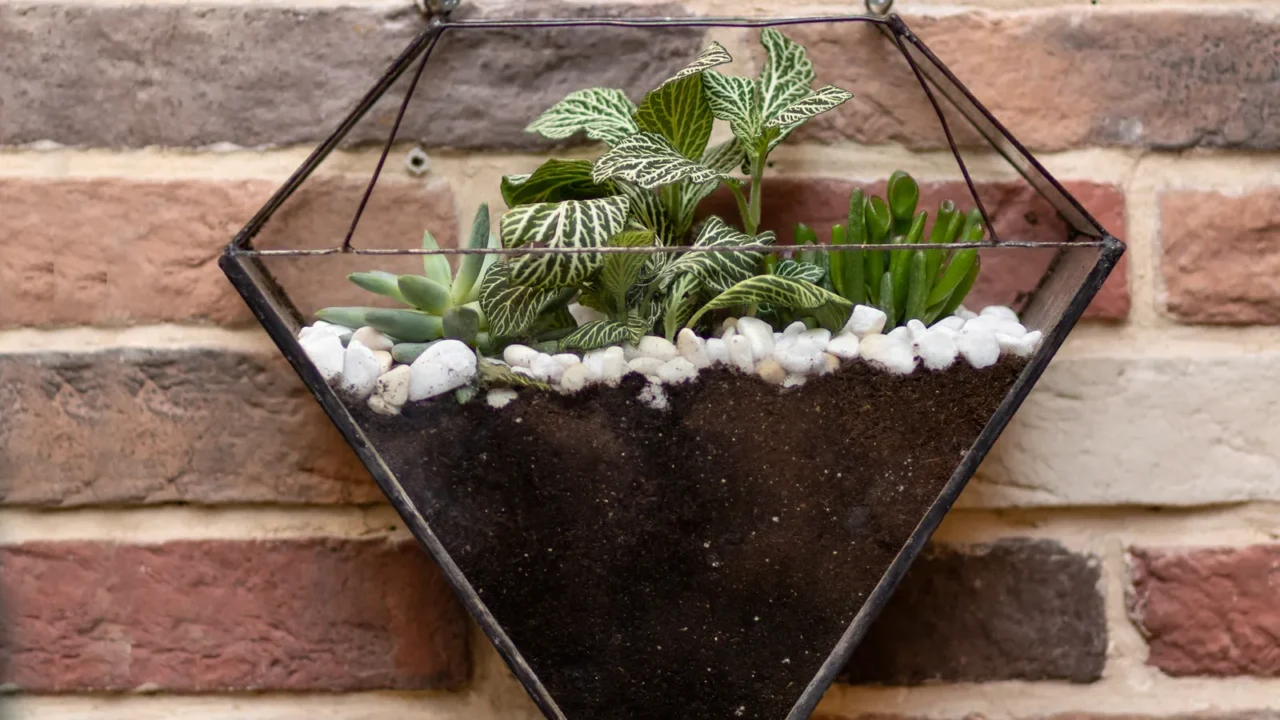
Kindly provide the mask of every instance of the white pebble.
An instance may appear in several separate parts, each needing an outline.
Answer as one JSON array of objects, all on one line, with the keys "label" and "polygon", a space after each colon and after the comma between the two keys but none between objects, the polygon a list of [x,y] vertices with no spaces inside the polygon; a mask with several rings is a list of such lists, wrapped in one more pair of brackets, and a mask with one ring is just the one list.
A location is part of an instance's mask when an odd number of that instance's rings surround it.
[{"label": "white pebble", "polygon": [[578,355],[571,353],[563,353],[553,355],[550,357],[566,369],[573,365],[581,363],[581,359]]},{"label": "white pebble", "polygon": [[724,319],[717,329],[716,335],[723,337],[724,333],[731,329],[736,330],[738,319],[732,317]]},{"label": "white pebble", "polygon": [[909,344],[913,339],[910,331],[904,326],[900,326],[892,329],[887,335],[901,342],[907,343]]},{"label": "white pebble", "polygon": [[785,338],[791,338],[797,336],[808,329],[804,323],[796,320],[785,328],[782,334]]},{"label": "white pebble", "polygon": [[859,353],[859,340],[857,336],[851,332],[845,331],[830,340],[825,350],[840,359],[849,360],[857,358]]},{"label": "white pebble", "polygon": [[830,332],[824,329],[804,330],[795,335],[792,342],[782,344],[775,350],[774,357],[784,369],[793,374],[810,374],[824,369],[825,363],[823,356],[830,338]]},{"label": "white pebble", "polygon": [[520,367],[531,368],[534,360],[540,353],[536,350],[528,346],[516,344],[506,346],[503,352],[503,358],[506,363],[513,367]]},{"label": "white pebble", "polygon": [[368,398],[367,404],[369,408],[377,414],[387,416],[392,416],[400,414],[401,410],[401,406],[392,404],[388,402],[380,395],[373,395]]},{"label": "white pebble", "polygon": [[411,373],[410,365],[402,365],[392,369],[379,377],[375,386],[375,395],[390,405],[401,406],[408,402]]},{"label": "white pebble", "polygon": [[915,350],[925,368],[932,370],[943,370],[951,366],[955,361],[958,355],[957,339],[959,335],[947,328],[931,328],[915,341]]},{"label": "white pebble", "polygon": [[617,346],[607,348],[591,351],[585,356],[583,364],[587,366],[587,382],[599,382],[612,386],[616,386],[628,369],[623,349]]},{"label": "white pebble", "polygon": [[721,332],[719,336],[721,340],[727,341],[738,334],[736,326],[732,326],[726,328]]},{"label": "white pebble", "polygon": [[517,392],[511,388],[496,388],[489,391],[486,396],[486,400],[489,405],[494,408],[501,408],[517,398]]},{"label": "white pebble", "polygon": [[984,327],[970,327],[968,322],[957,341],[958,351],[972,367],[982,369],[993,365],[998,361],[1000,354],[1000,347],[994,333]]},{"label": "white pebble", "polygon": [[636,347],[640,355],[655,358],[665,362],[673,359],[679,356],[679,352],[674,344],[662,337],[654,336],[643,336]]},{"label": "white pebble", "polygon": [[785,379],[787,375],[786,371],[774,358],[765,358],[759,362],[756,368],[757,375],[762,379],[772,384],[781,384]]},{"label": "white pebble", "polygon": [[965,320],[969,320],[978,316],[977,313],[972,312],[962,305],[955,310],[954,315]]},{"label": "white pebble", "polygon": [[570,303],[567,307],[568,311],[574,319],[578,326],[581,326],[591,322],[602,320],[607,320],[608,316],[601,312],[577,303]]},{"label": "white pebble", "polygon": [[373,328],[367,326],[354,331],[350,340],[360,342],[373,351],[390,351],[393,347],[392,341],[385,335]]},{"label": "white pebble", "polygon": [[1036,330],[1019,337],[1015,337],[996,332],[995,337],[1000,346],[1002,353],[1021,358],[1031,357],[1039,346],[1042,335],[1042,331]]},{"label": "white pebble", "polygon": [[981,315],[966,322],[965,327],[970,329],[981,328],[988,330],[994,334],[998,333],[1008,335],[1019,339],[1027,333],[1027,329],[1019,322],[996,315]]},{"label": "white pebble", "polygon": [[864,305],[856,305],[853,310],[843,330],[852,333],[861,339],[869,335],[882,333],[887,321],[887,316],[880,308]]},{"label": "white pebble", "polygon": [[804,375],[788,375],[784,380],[782,384],[784,388],[796,387],[804,384],[808,380]]},{"label": "white pebble", "polygon": [[440,340],[432,345],[412,363],[409,393],[409,400],[414,401],[423,400],[466,385],[474,379],[477,371],[477,362],[475,354],[466,344],[454,339]]},{"label": "white pebble", "polygon": [[828,352],[823,352],[823,358],[824,364],[822,368],[819,369],[819,374],[828,374],[834,372],[840,368],[841,364],[841,359]]},{"label": "white pebble", "polygon": [[941,319],[935,323],[931,328],[945,328],[959,332],[963,328],[966,323],[965,319],[954,315]]},{"label": "white pebble", "polygon": [[379,375],[389,372],[394,365],[394,359],[391,353],[386,351],[375,351],[374,354],[379,363]]},{"label": "white pebble", "polygon": [[668,408],[669,404],[668,398],[665,391],[661,385],[650,383],[645,386],[641,391],[638,398],[642,403],[651,408],[657,410],[664,410]]},{"label": "white pebble", "polygon": [[727,345],[729,364],[744,373],[751,374],[754,370],[754,363],[750,341],[741,335],[736,335],[727,340]]},{"label": "white pebble", "polygon": [[658,377],[666,383],[673,384],[678,384],[690,381],[697,377],[698,370],[690,361],[682,357],[678,357],[666,362],[658,371]]},{"label": "white pebble", "polygon": [[583,363],[579,363],[566,369],[560,381],[560,387],[567,392],[576,392],[584,388],[587,382],[588,370],[587,366]]},{"label": "white pebble", "polygon": [[979,312],[979,316],[988,316],[1010,321],[1015,322],[1019,322],[1019,318],[1016,312],[1007,306],[997,306],[989,306],[985,307]]},{"label": "white pebble", "polygon": [[905,342],[886,335],[873,334],[862,338],[858,353],[862,359],[874,366],[892,373],[905,375],[911,373],[916,367],[916,358],[913,348]]},{"label": "white pebble", "polygon": [[332,385],[341,378],[344,364],[344,350],[341,340],[335,335],[313,335],[302,341],[301,346],[326,383]]},{"label": "white pebble", "polygon": [[775,345],[772,327],[767,323],[757,318],[751,317],[743,317],[738,320],[737,329],[739,334],[747,338],[751,343],[753,358],[757,362],[773,354]]},{"label": "white pebble", "polygon": [[729,360],[728,352],[728,348],[725,340],[718,338],[708,338],[705,345],[705,349],[712,364],[728,364]]},{"label": "white pebble", "polygon": [[913,342],[918,340],[923,337],[927,329],[923,322],[917,319],[909,319],[906,325],[910,337]]},{"label": "white pebble", "polygon": [[684,328],[678,333],[676,345],[681,357],[689,361],[693,366],[700,370],[711,366],[711,359],[706,348],[706,341],[696,335],[692,329]]},{"label": "white pebble", "polygon": [[342,379],[339,387],[341,391],[356,399],[363,400],[369,397],[373,392],[378,378],[382,373],[381,363],[373,351],[353,337],[346,349],[343,362]]},{"label": "white pebble", "polygon": [[532,362],[530,369],[536,379],[550,383],[558,383],[564,372],[565,368],[550,355],[545,353],[539,353]]},{"label": "white pebble", "polygon": [[628,362],[628,366],[633,371],[648,376],[657,376],[659,369],[663,367],[664,362],[655,358],[647,357],[637,357]]},{"label": "white pebble", "polygon": [[317,321],[311,325],[301,328],[298,337],[299,341],[306,341],[327,336],[333,336],[338,338],[343,343],[347,342],[352,336],[354,331],[350,328],[322,321]]}]

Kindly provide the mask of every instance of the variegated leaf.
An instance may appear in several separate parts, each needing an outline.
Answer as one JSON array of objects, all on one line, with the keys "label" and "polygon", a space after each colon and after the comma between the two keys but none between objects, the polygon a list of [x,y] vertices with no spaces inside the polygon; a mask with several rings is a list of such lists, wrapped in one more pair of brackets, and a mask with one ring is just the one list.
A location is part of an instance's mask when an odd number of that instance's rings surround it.
[{"label": "variegated leaf", "polygon": [[509,208],[531,203],[554,202],[565,200],[581,200],[605,197],[615,194],[616,190],[612,183],[598,184],[592,178],[592,162],[588,160],[567,160],[551,159],[542,164],[532,174],[503,176],[501,183],[501,190],[504,200]]},{"label": "variegated leaf", "polygon": [[547,391],[553,389],[550,385],[528,376],[516,373],[509,366],[484,359],[480,359],[477,364],[477,368],[480,384],[484,388],[497,387],[527,387]]},{"label": "variegated leaf", "polygon": [[787,38],[775,28],[767,28],[762,31],[762,43],[769,55],[760,76],[761,108],[761,117],[766,121],[772,120],[784,110],[809,94],[816,75],[814,68],[803,47]]},{"label": "variegated leaf", "polygon": [[701,285],[700,281],[693,274],[685,274],[676,278],[669,289],[663,304],[663,321],[664,331],[668,339],[672,339],[697,307]]},{"label": "variegated leaf", "polygon": [[708,71],[701,74],[707,100],[713,114],[717,119],[728,121],[735,136],[741,141],[744,148],[752,148],[761,132],[763,124],[757,99],[758,88],[756,80],[738,76],[729,76],[713,71]]},{"label": "variegated leaf", "polygon": [[[695,183],[687,182],[677,186],[678,192],[670,206],[671,223],[675,233],[674,237],[683,237],[691,227],[698,205],[720,185],[720,179],[703,183]],[[746,157],[740,141],[736,137],[707,149],[700,161],[708,167],[726,174],[731,174],[740,168]]]},{"label": "variegated leaf", "polygon": [[[538,203],[519,206],[508,211],[502,219],[501,234],[504,247],[588,248],[601,246],[623,229],[630,201],[624,196],[581,201],[569,200],[557,203]],[[511,261],[511,280],[512,284],[541,287],[564,287],[579,283],[599,268],[601,259],[597,253],[522,255]]]},{"label": "variegated leaf", "polygon": [[[647,254],[614,253],[605,255],[600,278],[600,282],[606,292],[613,300],[615,309],[620,312],[627,306],[626,297],[628,292],[638,281],[646,263],[651,256]],[[655,245],[655,234],[649,230],[641,231],[625,231],[612,238],[608,244],[611,247],[651,247]]]},{"label": "variegated leaf", "polygon": [[587,351],[629,342],[632,335],[632,329],[626,323],[609,320],[599,320],[584,324],[560,340],[559,345],[561,350],[572,350]]},{"label": "variegated leaf", "polygon": [[747,279],[722,292],[705,305],[688,321],[687,326],[691,327],[706,313],[712,310],[743,305],[766,304],[794,309],[811,309],[830,303],[841,308],[852,308],[852,303],[837,294],[807,282],[777,275],[761,275]]},{"label": "variegated leaf", "polygon": [[525,129],[529,132],[535,132],[551,139],[562,139],[570,137],[579,132],[585,132],[588,138],[614,145],[639,130],[633,118],[636,107],[620,89],[592,88],[573,92],[543,113]]},{"label": "variegated leaf", "polygon": [[[691,274],[712,290],[721,291],[755,274],[759,266],[761,254],[753,251],[738,252],[686,252],[668,264],[664,270],[661,279],[664,284],[670,283],[683,274]],[[758,244],[773,244],[773,233],[767,232],[756,237],[737,231],[718,217],[712,216],[703,226],[694,245],[700,247],[729,248]]]},{"label": "variegated leaf", "polygon": [[675,150],[686,158],[697,159],[705,149],[712,133],[714,119],[699,77],[691,76],[678,81],[669,83],[649,93],[642,102],[636,114],[636,121],[641,131],[658,134],[666,138]]},{"label": "variegated leaf", "polygon": [[826,270],[818,265],[805,262],[800,262],[790,259],[784,259],[779,262],[774,270],[774,274],[781,276],[817,284],[826,276]]},{"label": "variegated leaf", "polygon": [[732,62],[732,58],[725,48],[719,43],[713,41],[710,46],[706,49],[692,62],[676,74],[663,83],[661,87],[676,82],[714,67]]},{"label": "variegated leaf", "polygon": [[832,85],[827,85],[811,92],[799,100],[784,109],[766,123],[766,127],[777,127],[786,131],[814,117],[837,107],[853,97],[852,93]]},{"label": "variegated leaf", "polygon": [[488,322],[491,335],[495,337],[514,337],[528,328],[549,302],[558,296],[559,292],[556,288],[536,288],[514,285],[510,282],[511,263],[503,262],[491,266],[484,276],[479,293],[479,304]]},{"label": "variegated leaf", "polygon": [[652,330],[655,322],[661,313],[661,309],[657,303],[650,300],[645,308],[633,307],[628,310],[626,324],[630,332],[628,342],[633,345],[638,344],[641,338]]},{"label": "variegated leaf", "polygon": [[683,156],[663,136],[652,133],[638,133],[625,139],[596,162],[593,177],[598,183],[613,179],[627,180],[643,188],[650,189],[669,184],[686,181],[700,183],[727,177],[724,173],[717,172]]}]

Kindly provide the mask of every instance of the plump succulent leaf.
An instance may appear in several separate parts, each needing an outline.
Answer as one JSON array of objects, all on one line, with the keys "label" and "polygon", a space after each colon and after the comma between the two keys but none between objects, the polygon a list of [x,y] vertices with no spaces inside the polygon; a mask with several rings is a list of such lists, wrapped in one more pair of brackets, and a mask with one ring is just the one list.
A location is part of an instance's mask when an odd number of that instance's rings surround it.
[{"label": "plump succulent leaf", "polygon": [[370,271],[368,272],[358,272],[348,275],[349,281],[365,290],[393,299],[406,304],[410,303],[401,295],[398,285],[398,276],[393,273],[378,271]]},{"label": "plump succulent leaf", "polygon": [[450,290],[436,282],[425,277],[414,275],[401,275],[398,281],[400,291],[408,303],[420,310],[438,315],[442,314],[450,305]]},{"label": "plump succulent leaf", "polygon": [[924,320],[926,316],[926,301],[929,290],[928,283],[927,255],[925,250],[912,251],[909,266],[909,286],[907,291],[903,318]]},{"label": "plump succulent leaf", "polygon": [[937,311],[927,321],[932,322],[935,318],[950,316],[958,309],[976,281],[981,269],[981,256],[975,258],[968,272]]},{"label": "plump succulent leaf", "polygon": [[685,181],[700,183],[723,179],[727,175],[686,157],[673,147],[669,141],[661,135],[649,132],[641,132],[626,138],[596,161],[593,177],[598,183],[610,180],[625,180],[641,187],[649,189]]},{"label": "plump succulent leaf", "polygon": [[469,345],[473,345],[479,332],[480,322],[480,316],[478,312],[470,307],[461,306],[448,308],[442,316],[442,332],[444,337],[459,340]]},{"label": "plump succulent leaf", "polygon": [[974,248],[958,250],[948,264],[941,277],[931,290],[927,298],[926,304],[930,307],[943,303],[951,297],[952,293],[956,291],[977,261],[978,250]]},{"label": "plump succulent leaf", "polygon": [[914,221],[916,208],[919,198],[919,187],[916,181],[908,174],[902,171],[895,171],[888,181],[886,189],[888,205],[892,218],[893,233],[906,235]]},{"label": "plump succulent leaf", "polygon": [[851,303],[838,295],[811,283],[777,275],[760,275],[744,280],[718,295],[696,312],[685,325],[691,327],[706,313],[712,310],[742,305],[765,304],[797,310],[817,308],[829,303],[837,307],[848,309],[852,307]]},{"label": "plump succulent leaf", "polygon": [[[659,282],[666,284],[682,274],[691,274],[709,289],[720,292],[754,275],[759,265],[761,255],[753,251],[741,252],[685,252],[669,263],[663,272]],[[774,239],[772,232],[767,232],[755,237],[734,229],[718,217],[712,215],[703,226],[694,243],[698,247],[729,248],[760,244],[772,244]]]},{"label": "plump succulent leaf", "polygon": [[543,113],[527,127],[525,131],[538,133],[549,139],[565,139],[582,131],[591,139],[614,145],[639,130],[633,117],[636,108],[621,89],[592,88],[573,92]]},{"label": "plump succulent leaf", "polygon": [[[604,256],[600,280],[605,291],[612,300],[615,312],[623,313],[627,306],[627,293],[638,281],[647,262],[650,258],[649,254],[612,253]],[[655,234],[649,230],[625,231],[613,237],[608,243],[608,247],[651,247],[655,245]]]},{"label": "plump succulent leaf", "polygon": [[775,267],[774,274],[780,276],[816,284],[821,283],[827,272],[819,265],[807,262],[800,262],[790,259],[783,259]]},{"label": "plump succulent leaf", "polygon": [[328,307],[318,310],[315,314],[318,319],[337,325],[353,329],[357,329],[366,325],[366,316],[369,311],[377,309],[372,307]]},{"label": "plump succulent leaf", "polygon": [[[451,287],[452,281],[452,271],[447,258],[443,255],[428,255],[423,256],[425,277],[441,285],[447,289]],[[438,250],[439,246],[433,235],[429,232],[424,232],[423,242],[422,246],[424,250]]]},{"label": "plump succulent leaf", "polygon": [[[624,228],[630,201],[624,195],[592,200],[522,205],[512,209],[504,215],[501,230],[503,245],[508,248],[533,247],[568,248],[593,248],[601,246]],[[517,285],[545,288],[570,286],[582,282],[600,267],[601,259],[597,253],[556,254],[545,253],[515,257],[510,263],[510,282]]]},{"label": "plump succulent leaf", "polygon": [[558,202],[564,200],[585,200],[611,196],[617,192],[612,183],[596,183],[592,177],[593,162],[589,160],[569,160],[551,159],[542,164],[532,174],[503,176],[501,183],[501,190],[504,201],[509,208],[531,203]]},{"label": "plump succulent leaf", "polygon": [[[482,271],[487,255],[477,254],[469,254],[461,256],[457,273],[450,291],[451,305],[461,305],[467,302]],[[482,249],[487,247],[491,239],[488,203],[481,203],[474,217],[467,245],[471,249]]]},{"label": "plump succulent leaf", "polygon": [[599,320],[584,324],[560,340],[559,347],[563,350],[572,350],[587,351],[629,342],[632,335],[632,330],[627,323],[610,320]]},{"label": "plump succulent leaf", "polygon": [[530,327],[543,309],[561,294],[558,288],[536,288],[512,284],[510,280],[511,263],[500,263],[491,267],[482,280],[479,297],[480,307],[488,321],[491,334],[497,337],[516,337]]},{"label": "plump succulent leaf", "polygon": [[760,77],[760,89],[762,104],[762,117],[767,121],[776,117],[785,109],[808,95],[816,75],[813,65],[803,47],[787,38],[775,28],[767,28],[762,31],[761,40],[768,56]]},{"label": "plump succulent leaf", "polygon": [[443,334],[442,320],[439,316],[415,310],[385,309],[370,309],[365,316],[366,324],[385,334],[406,342],[424,342],[439,339]]},{"label": "plump succulent leaf", "polygon": [[401,342],[394,345],[391,352],[395,362],[405,364],[411,364],[429,347],[430,343],[405,343]]}]

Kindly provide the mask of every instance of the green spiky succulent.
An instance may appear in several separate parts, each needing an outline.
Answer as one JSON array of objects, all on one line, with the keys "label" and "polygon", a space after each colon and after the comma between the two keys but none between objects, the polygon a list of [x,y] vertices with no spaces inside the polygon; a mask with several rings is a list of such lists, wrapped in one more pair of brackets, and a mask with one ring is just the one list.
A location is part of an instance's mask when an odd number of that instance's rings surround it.
[{"label": "green spiky succulent", "polygon": [[[489,349],[488,323],[480,308],[479,295],[486,276],[496,259],[496,254],[463,254],[455,275],[444,255],[424,255],[424,275],[401,275],[380,271],[358,272],[348,276],[349,280],[363,289],[405,304],[409,309],[366,307],[327,307],[315,313],[319,319],[352,328],[369,326],[393,338],[396,343],[393,354],[399,362],[411,362],[425,347],[426,343],[443,338],[457,339],[482,350]],[[490,235],[488,206],[481,203],[472,225],[467,247],[478,249],[495,246],[496,240]],[[423,242],[424,249],[438,249],[438,244],[430,232],[425,232]]]}]

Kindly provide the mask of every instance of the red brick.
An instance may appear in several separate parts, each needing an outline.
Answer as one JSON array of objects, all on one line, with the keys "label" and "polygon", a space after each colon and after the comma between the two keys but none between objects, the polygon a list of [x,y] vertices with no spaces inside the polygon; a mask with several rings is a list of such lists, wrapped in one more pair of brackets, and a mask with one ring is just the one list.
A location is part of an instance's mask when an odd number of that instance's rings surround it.
[{"label": "red brick", "polygon": [[1167,292],[1166,309],[1172,316],[1183,322],[1223,324],[1280,324],[1280,189],[1270,188],[1239,195],[1187,190],[1165,192],[1160,199],[1160,227],[1161,267]]},{"label": "red brick", "polygon": [[174,502],[211,503],[371,503],[384,501],[377,487],[307,390],[281,357],[203,350],[170,351],[118,350],[101,352],[0,355],[0,503],[64,506]]},{"label": "red brick", "polygon": [[[277,183],[264,181],[136,181],[109,178],[88,180],[32,180],[0,179],[0,326],[113,325],[162,322],[248,323],[253,319],[216,264],[222,249],[276,189]],[[388,179],[380,182],[363,217],[355,242],[359,246],[419,247],[424,229],[431,229],[443,243],[452,243],[457,233],[452,194],[447,187]],[[259,248],[339,246],[368,178],[357,176],[316,178],[285,204],[264,230]],[[310,258],[273,261],[272,266],[300,306],[312,309],[327,304],[369,304],[370,296],[342,279],[349,271],[376,268],[420,272],[421,262],[409,257],[371,259],[349,256],[325,260]]]},{"label": "red brick", "polygon": [[1280,563],[1280,545],[1259,545],[1241,548],[1184,549],[1170,548],[1136,548],[1131,550],[1132,591],[1128,599],[1131,618],[1146,637],[1150,648],[1147,663],[1173,676],[1228,676],[1249,675],[1280,678]]},{"label": "red brick", "polygon": [[[776,230],[782,243],[791,243],[794,225],[800,221],[815,229],[823,240],[829,237],[830,225],[846,222],[849,194],[856,188],[883,196],[885,183],[860,184],[841,179],[821,178],[770,178],[765,183],[762,228]],[[982,183],[977,188],[1001,240],[1066,241],[1066,225],[1040,196],[1023,183]],[[983,250],[983,272],[965,304],[974,308],[991,304],[1009,304],[1036,287],[1056,252],[1050,249]],[[1068,182],[1063,185],[1108,231],[1123,239],[1125,226],[1125,205],[1123,192],[1114,186],[1085,182]],[[1115,320],[1127,318],[1130,307],[1126,262],[1122,259],[1086,312],[1088,318]],[[922,184],[920,208],[934,212],[941,201],[949,198],[962,208],[972,208],[973,200],[963,181]],[[728,191],[719,191],[703,207],[704,214],[716,214],[736,223],[740,213]]]},{"label": "red brick", "polygon": [[[1220,12],[1213,6],[1192,9],[1105,11],[1084,7],[1032,13],[967,12],[905,17],[910,27],[1022,143],[1039,150],[1101,145],[1170,148],[1213,146],[1271,149],[1280,145],[1280,130],[1269,112],[1280,100],[1280,85],[1274,81],[1280,65],[1280,24],[1274,16],[1248,12]],[[828,141],[852,139],[867,143],[901,142],[916,147],[945,147],[936,117],[907,64],[891,42],[870,26],[856,24],[797,26],[789,34],[810,49],[820,81],[849,89],[856,97],[846,106],[815,121],[803,136]],[[985,143],[971,131],[956,133],[967,144]],[[965,130],[958,119],[951,127]]]},{"label": "red brick", "polygon": [[125,691],[144,687],[167,692],[408,690],[457,687],[467,681],[469,664],[466,617],[434,564],[412,543],[389,544],[381,540],[308,539],[281,541],[187,541],[141,546],[91,542],[30,543],[0,549],[6,632],[0,642],[4,682],[30,692]]}]

